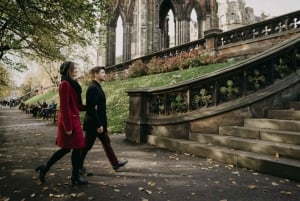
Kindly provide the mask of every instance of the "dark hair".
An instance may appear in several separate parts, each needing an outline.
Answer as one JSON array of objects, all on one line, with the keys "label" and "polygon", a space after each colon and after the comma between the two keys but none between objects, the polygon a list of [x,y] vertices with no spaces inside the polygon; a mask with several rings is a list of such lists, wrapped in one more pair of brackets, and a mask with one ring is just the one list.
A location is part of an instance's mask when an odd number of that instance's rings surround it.
[{"label": "dark hair", "polygon": [[100,70],[104,70],[105,72],[105,67],[103,66],[95,66],[97,67],[93,67],[90,71],[90,72],[92,79],[94,78],[94,74],[97,73],[99,73]]},{"label": "dark hair", "polygon": [[75,63],[71,61],[65,61],[65,62],[61,64],[60,69],[60,74],[63,76],[70,77],[70,72],[72,72],[73,71],[75,67]]}]

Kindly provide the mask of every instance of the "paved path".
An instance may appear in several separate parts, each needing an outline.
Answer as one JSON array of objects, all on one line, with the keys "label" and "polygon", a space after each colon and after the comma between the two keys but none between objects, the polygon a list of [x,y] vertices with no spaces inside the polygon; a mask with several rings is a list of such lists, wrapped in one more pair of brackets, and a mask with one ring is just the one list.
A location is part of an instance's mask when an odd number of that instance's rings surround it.
[{"label": "paved path", "polygon": [[54,201],[85,200],[106,201],[110,200],[121,201],[293,201],[300,200],[300,183],[235,167],[208,159],[204,159],[190,155],[171,152],[153,146],[132,144],[125,141],[125,136],[121,134],[111,136],[112,145],[120,159],[128,159],[129,163],[119,172],[114,172],[110,166],[99,141],[97,141],[94,147],[87,157],[85,166],[96,175],[87,178],[90,184],[86,186],[70,186],[71,163],[69,154],[53,166],[46,178],[46,184],[40,184],[37,178],[37,174],[34,170],[35,167],[46,162],[51,155],[57,148],[55,144],[56,128],[50,120],[37,119],[16,109],[2,108],[0,112],[0,165],[1,169],[0,176],[0,201],[24,201],[31,200]]}]

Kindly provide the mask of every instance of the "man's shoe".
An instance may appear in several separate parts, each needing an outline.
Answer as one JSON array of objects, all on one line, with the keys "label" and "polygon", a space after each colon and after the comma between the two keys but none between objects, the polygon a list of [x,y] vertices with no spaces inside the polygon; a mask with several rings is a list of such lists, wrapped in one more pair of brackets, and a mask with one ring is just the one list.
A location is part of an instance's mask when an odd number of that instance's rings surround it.
[{"label": "man's shoe", "polygon": [[118,163],[118,164],[113,166],[113,169],[116,171],[121,167],[125,166],[128,162],[128,160],[124,160],[126,161],[122,161]]},{"label": "man's shoe", "polygon": [[79,169],[79,174],[82,175],[89,176],[93,176],[94,174],[90,172],[87,172],[86,168],[84,167],[83,167]]},{"label": "man's shoe", "polygon": [[79,176],[73,176],[72,175],[71,180],[72,185],[87,185],[88,183],[88,181],[83,179],[84,178],[80,178]]}]

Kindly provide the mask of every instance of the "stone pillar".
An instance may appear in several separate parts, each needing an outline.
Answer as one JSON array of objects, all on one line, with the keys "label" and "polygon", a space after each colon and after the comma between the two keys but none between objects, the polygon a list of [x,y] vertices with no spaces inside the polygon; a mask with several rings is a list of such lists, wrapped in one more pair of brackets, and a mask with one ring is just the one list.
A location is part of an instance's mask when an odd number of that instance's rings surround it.
[{"label": "stone pillar", "polygon": [[131,42],[130,38],[131,40],[130,26],[127,22],[125,25],[124,23],[123,39],[123,59],[122,63],[123,62],[127,61],[131,59]]},{"label": "stone pillar", "polygon": [[106,26],[101,25],[99,36],[100,37],[99,42],[99,46],[97,52],[97,65],[101,66],[105,66],[107,65],[106,61],[107,53],[107,47],[106,43],[107,39],[107,31]]},{"label": "stone pillar", "polygon": [[185,35],[189,35],[188,25],[186,20],[178,18],[177,18],[175,22],[175,46],[177,46],[187,42],[189,42],[190,41],[186,41],[186,37],[189,37]]},{"label": "stone pillar", "polygon": [[108,26],[107,37],[107,45],[106,62],[107,66],[110,66],[115,64],[115,58],[116,38],[115,27],[111,26]]},{"label": "stone pillar", "polygon": [[133,90],[131,91],[127,91],[128,95],[130,96],[129,103],[129,116],[126,122],[126,139],[131,142],[140,143],[146,143],[147,141],[148,130],[147,119],[148,114],[147,97],[147,92],[145,91],[139,91]]},{"label": "stone pillar", "polygon": [[212,29],[208,30],[204,32],[205,46],[206,49],[213,49],[217,48],[217,46],[218,34],[222,33],[222,30],[218,29]]},{"label": "stone pillar", "polygon": [[210,23],[211,27],[209,28],[218,28],[219,26],[217,12],[217,4],[216,0],[210,0],[211,20],[211,25]]},{"label": "stone pillar", "polygon": [[182,35],[182,39],[181,44],[190,42],[190,20],[192,19],[188,18],[186,18],[182,20],[182,31],[181,29]]}]

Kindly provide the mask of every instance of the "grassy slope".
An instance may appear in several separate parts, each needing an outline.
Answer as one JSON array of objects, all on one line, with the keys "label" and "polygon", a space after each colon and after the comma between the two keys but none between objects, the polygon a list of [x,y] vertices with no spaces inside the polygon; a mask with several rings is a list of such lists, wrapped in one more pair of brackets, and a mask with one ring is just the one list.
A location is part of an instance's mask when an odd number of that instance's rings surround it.
[{"label": "grassy slope", "polygon": [[[228,66],[234,63],[233,62],[227,63],[215,64],[211,65],[196,67],[184,70],[171,72],[162,74],[158,74],[146,76],[135,78],[129,78],[125,80],[120,80],[108,82],[103,83],[103,88],[106,94],[107,100],[107,111],[109,127],[109,131],[113,133],[124,133],[125,129],[125,122],[128,116],[129,98],[126,92],[129,89],[141,87],[156,87],[168,85],[175,82],[177,83],[194,78],[199,77],[203,75]],[[44,98],[48,104],[52,99],[59,103],[57,91],[53,90],[50,92],[33,97],[26,102],[30,104],[35,104],[38,100],[42,102]],[[87,87],[83,86],[83,101],[85,104],[85,95]],[[84,112],[82,112],[80,117],[84,117]]]}]

